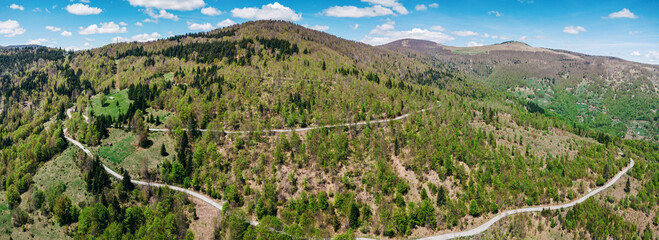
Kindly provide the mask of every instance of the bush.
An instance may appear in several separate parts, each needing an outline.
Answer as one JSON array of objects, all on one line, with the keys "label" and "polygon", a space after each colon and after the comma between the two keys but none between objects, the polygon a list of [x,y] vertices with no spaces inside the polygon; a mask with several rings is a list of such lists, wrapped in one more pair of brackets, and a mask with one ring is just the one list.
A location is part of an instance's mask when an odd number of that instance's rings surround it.
[{"label": "bush", "polygon": [[21,201],[20,192],[19,194],[18,190],[15,185],[12,185],[7,188],[7,191],[5,195],[7,203],[10,209],[13,209],[19,205]]},{"label": "bush", "polygon": [[15,208],[12,212],[11,217],[13,226],[16,227],[21,227],[29,222],[30,220],[27,212],[24,211],[19,208]]}]

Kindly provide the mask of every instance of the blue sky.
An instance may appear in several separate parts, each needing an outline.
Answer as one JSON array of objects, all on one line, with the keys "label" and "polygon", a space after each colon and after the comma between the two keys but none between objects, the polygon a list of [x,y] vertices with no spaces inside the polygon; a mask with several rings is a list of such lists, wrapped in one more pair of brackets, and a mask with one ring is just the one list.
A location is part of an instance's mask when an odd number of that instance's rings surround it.
[{"label": "blue sky", "polygon": [[475,46],[492,44],[510,40],[523,41],[533,46],[570,50],[589,54],[613,56],[644,63],[659,64],[659,1],[646,0],[642,1],[506,0],[479,1],[473,0],[452,1],[440,0],[352,0],[328,1],[184,0],[33,0],[26,1],[11,0],[0,0],[0,45],[35,44],[72,49],[84,49],[98,47],[117,41],[147,41],[190,32],[208,31],[215,28],[257,19],[277,19],[290,21],[348,39],[377,45],[403,38],[418,38],[454,46]]}]

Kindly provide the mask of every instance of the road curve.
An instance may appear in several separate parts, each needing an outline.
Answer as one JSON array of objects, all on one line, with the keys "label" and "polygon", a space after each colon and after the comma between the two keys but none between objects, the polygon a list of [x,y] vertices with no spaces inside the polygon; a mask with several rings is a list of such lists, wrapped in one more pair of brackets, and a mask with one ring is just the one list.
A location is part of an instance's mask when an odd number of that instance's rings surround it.
[{"label": "road curve", "polygon": [[[193,191],[179,187],[170,185],[151,182],[147,182],[136,180],[130,180],[133,184],[152,187],[167,187],[173,190],[185,193],[189,195],[197,198],[207,203],[222,212],[222,205],[203,195]],[[72,138],[68,136],[68,127],[63,129],[65,139],[72,143],[76,146],[84,151],[88,156],[93,157],[93,154],[83,144]],[[106,172],[122,181],[123,176],[114,171],[106,166],[107,165],[102,164]],[[75,109],[71,108],[67,110],[67,115],[70,119],[74,110]],[[88,122],[88,117],[84,115],[83,116],[86,122]],[[249,223],[253,224],[252,222]]]},{"label": "road curve", "polygon": [[[443,240],[456,238],[473,236],[481,233],[485,231],[498,221],[508,216],[520,213],[535,212],[539,212],[545,210],[545,209],[554,210],[572,207],[583,202],[589,198],[610,187],[618,181],[629,169],[633,167],[635,163],[633,159],[630,158],[630,162],[628,166],[623,169],[604,185],[591,191],[587,194],[576,200],[562,205],[555,205],[531,207],[511,210],[500,213],[485,223],[475,228],[469,230],[458,232],[446,233],[427,237],[417,238],[421,240]],[[373,240],[368,238],[356,238],[363,240]]]}]

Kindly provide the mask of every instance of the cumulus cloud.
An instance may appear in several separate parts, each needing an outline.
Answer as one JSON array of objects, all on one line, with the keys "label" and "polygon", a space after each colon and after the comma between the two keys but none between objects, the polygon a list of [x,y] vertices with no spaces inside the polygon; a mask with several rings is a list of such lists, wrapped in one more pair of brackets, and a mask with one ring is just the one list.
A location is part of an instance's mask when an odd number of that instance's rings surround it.
[{"label": "cumulus cloud", "polygon": [[415,6],[415,10],[419,11],[423,11],[427,10],[427,7],[423,4],[419,4]]},{"label": "cumulus cloud", "polygon": [[231,10],[232,16],[245,19],[258,20],[277,20],[294,21],[298,21],[302,19],[301,14],[297,14],[295,11],[290,8],[276,2],[270,4],[264,5],[260,8],[254,7],[236,8]]},{"label": "cumulus cloud", "polygon": [[355,24],[352,26],[350,27],[354,30],[357,30],[359,28],[359,24]]},{"label": "cumulus cloud", "polygon": [[76,15],[97,15],[101,13],[102,9],[95,7],[90,7],[89,5],[80,3],[76,3],[76,4],[67,5],[66,10],[70,13]]},{"label": "cumulus cloud", "polygon": [[497,11],[490,11],[489,10],[488,15],[496,15],[494,16],[499,17],[503,15],[499,12]]},{"label": "cumulus cloud", "polygon": [[79,27],[79,31],[78,33],[82,35],[98,34],[117,33],[124,33],[127,31],[126,27],[121,27],[117,24],[111,21],[111,22],[104,23],[100,23],[100,27],[96,24],[89,25],[87,28]]},{"label": "cumulus cloud", "polygon": [[161,36],[158,32],[154,32],[151,34],[147,34],[147,33],[135,35],[130,38],[118,37],[112,38],[112,42],[143,42],[154,41],[161,37]]},{"label": "cumulus cloud", "polygon": [[45,28],[50,31],[53,32],[57,32],[61,31],[61,28],[52,26],[46,26]]},{"label": "cumulus cloud", "polygon": [[521,36],[519,39],[519,41],[525,41],[527,38],[527,36]]},{"label": "cumulus cloud", "polygon": [[646,55],[645,53],[645,57],[650,59],[651,62],[654,62],[655,60],[659,60],[659,51],[656,51],[653,50],[649,51]]},{"label": "cumulus cloud", "polygon": [[445,31],[445,28],[439,25],[434,25],[436,26],[432,26],[430,29],[432,30],[439,31]]},{"label": "cumulus cloud", "polygon": [[129,2],[132,6],[136,6],[150,8],[163,9],[174,10],[187,11],[196,9],[206,6],[204,0],[129,0]]},{"label": "cumulus cloud", "polygon": [[438,8],[439,4],[435,3],[431,3],[433,4],[429,4],[428,7],[433,8]]},{"label": "cumulus cloud", "polygon": [[455,31],[453,32],[452,33],[452,34],[463,37],[474,36],[480,35],[476,32],[470,31]]},{"label": "cumulus cloud", "polygon": [[399,0],[361,0],[362,2],[366,2],[376,6],[378,5],[391,8],[399,14],[404,15],[408,14],[409,12],[402,4],[397,1]]},{"label": "cumulus cloud", "polygon": [[586,29],[581,26],[574,26],[570,25],[572,26],[566,26],[563,31],[564,32],[570,34],[579,34],[581,32],[586,32]]},{"label": "cumulus cloud", "polygon": [[20,25],[17,21],[9,19],[6,21],[0,21],[0,34],[1,34],[6,37],[14,37],[14,36],[23,34],[26,30],[24,28],[20,27]]},{"label": "cumulus cloud", "polygon": [[321,25],[313,25],[315,26],[308,27],[308,28],[319,31],[325,31],[329,30],[330,27],[329,26]]},{"label": "cumulus cloud", "polygon": [[62,31],[61,36],[68,37],[72,36],[72,33],[68,31]]},{"label": "cumulus cloud", "polygon": [[42,45],[43,43],[47,43],[48,41],[47,39],[43,38],[38,38],[40,39],[29,40],[25,43],[28,45]]},{"label": "cumulus cloud", "polygon": [[216,8],[212,7],[205,7],[207,8],[202,8],[201,11],[202,14],[210,16],[216,16],[222,14],[222,12]]},{"label": "cumulus cloud", "polygon": [[491,36],[487,33],[483,33],[485,34],[480,35],[485,38],[489,38]]},{"label": "cumulus cloud", "polygon": [[405,31],[401,31],[395,30],[395,24],[392,20],[388,22],[377,26],[366,36],[361,41],[368,44],[373,45],[380,45],[388,43],[394,41],[407,38],[427,40],[436,42],[441,43],[454,40],[454,38],[450,36],[439,31],[433,31],[425,29],[415,28]]},{"label": "cumulus cloud", "polygon": [[640,56],[641,55],[638,51],[634,51],[629,55],[636,56]]},{"label": "cumulus cloud", "polygon": [[141,27],[144,25],[140,22],[136,22],[135,25]]},{"label": "cumulus cloud", "polygon": [[361,8],[353,6],[334,6],[327,9],[323,10],[324,15],[334,17],[360,18],[365,17],[371,17],[391,15],[396,15],[391,9],[381,6],[377,5],[376,6],[368,7]]},{"label": "cumulus cloud", "polygon": [[193,30],[198,30],[207,31],[211,30],[215,28],[212,24],[208,23],[203,23],[201,24],[197,23],[193,23],[189,22],[188,25],[188,29]]},{"label": "cumulus cloud", "polygon": [[18,10],[23,11],[24,9],[25,8],[21,5],[18,5],[14,3],[12,3],[9,7],[14,10]]},{"label": "cumulus cloud", "polygon": [[226,19],[222,21],[217,24],[217,27],[224,28],[222,27],[227,27],[233,25],[234,25],[237,23],[230,19]]},{"label": "cumulus cloud", "polygon": [[167,10],[161,9],[157,12],[150,8],[147,8],[144,12],[152,18],[151,22],[158,22],[158,19],[167,19],[175,21],[178,21],[178,17],[175,15],[166,11]]},{"label": "cumulus cloud", "polygon": [[629,18],[634,19],[638,18],[637,16],[628,9],[627,8],[623,8],[623,9],[617,12],[611,13],[607,16],[602,18],[608,19],[621,18]]},{"label": "cumulus cloud", "polygon": [[478,43],[474,41],[471,41],[466,43],[467,47],[472,47],[483,46],[483,44],[482,43]]}]

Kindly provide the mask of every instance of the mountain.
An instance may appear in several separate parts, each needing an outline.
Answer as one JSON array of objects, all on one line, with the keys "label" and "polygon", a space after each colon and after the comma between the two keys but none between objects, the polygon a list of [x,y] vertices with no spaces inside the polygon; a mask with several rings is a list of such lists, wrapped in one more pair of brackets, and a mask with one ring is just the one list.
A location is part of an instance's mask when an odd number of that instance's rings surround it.
[{"label": "mountain", "polygon": [[568,121],[584,127],[596,129],[627,139],[644,139],[659,142],[659,70],[659,66],[631,62],[616,58],[589,55],[567,51],[533,47],[521,42],[512,41],[494,45],[474,47],[457,47],[443,46],[432,42],[416,40],[401,40],[381,46],[381,48],[404,52],[412,52],[432,57],[442,63],[477,77],[481,82],[552,110],[564,116]]},{"label": "mountain", "polygon": [[[0,203],[4,232],[18,239],[41,233],[82,238],[105,236],[148,239],[192,237],[230,239],[272,239],[374,236],[385,239],[415,238],[473,228],[504,211],[532,206],[564,204],[587,194],[590,190],[603,185],[634,160],[637,165],[615,185],[571,210],[515,215],[481,236],[511,238],[554,236],[606,238],[636,237],[657,231],[654,221],[659,183],[659,147],[646,141],[622,139],[600,129],[582,125],[570,118],[570,112],[552,111],[553,105],[540,104],[488,79],[506,75],[511,83],[526,82],[513,67],[516,61],[530,66],[542,56],[557,56],[546,61],[588,56],[535,48],[516,42],[480,48],[489,54],[455,54],[452,48],[424,41],[404,40],[376,48],[282,21],[255,21],[207,32],[183,35],[146,43],[119,43],[69,54],[57,49],[8,50],[1,55],[0,97],[4,110],[0,116],[0,185],[7,201]],[[101,163],[131,179],[175,185],[211,197],[224,206],[221,214],[190,197],[164,189],[144,188],[108,177]],[[89,158],[75,146],[67,145],[63,130],[90,149],[95,158]],[[570,60],[589,73],[593,68],[580,60]],[[51,229],[41,229],[49,220],[61,223]],[[504,61],[487,56],[505,54],[512,57]],[[568,84],[569,77],[551,84]],[[596,89],[598,81],[585,89]]]}]

